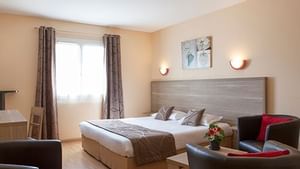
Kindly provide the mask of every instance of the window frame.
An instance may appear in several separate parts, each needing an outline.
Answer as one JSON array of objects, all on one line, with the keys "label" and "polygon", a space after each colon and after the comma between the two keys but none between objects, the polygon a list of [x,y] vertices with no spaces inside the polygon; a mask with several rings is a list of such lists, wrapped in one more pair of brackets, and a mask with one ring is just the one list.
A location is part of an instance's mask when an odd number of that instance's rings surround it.
[{"label": "window frame", "polygon": [[[80,93],[77,95],[73,96],[69,94],[67,96],[61,95],[59,95],[58,90],[56,93],[58,101],[62,103],[65,102],[84,102],[88,101],[89,102],[94,101],[98,102],[101,98],[103,94],[103,85],[101,91],[101,93],[99,93],[99,96],[97,96],[89,94],[83,94],[82,90],[83,82],[82,80],[83,76],[83,53],[83,49],[84,45],[94,45],[99,46],[103,48],[103,54],[102,58],[99,59],[104,60],[104,49],[103,42],[99,37],[99,40],[91,39],[71,38],[61,37],[57,37],[56,40],[55,45],[57,45],[59,43],[71,43],[79,45],[80,51]],[[56,73],[57,75],[57,68],[55,68]],[[58,84],[56,79],[56,85]],[[105,72],[101,72],[99,73],[103,73]],[[99,65],[101,66],[100,62]]]}]

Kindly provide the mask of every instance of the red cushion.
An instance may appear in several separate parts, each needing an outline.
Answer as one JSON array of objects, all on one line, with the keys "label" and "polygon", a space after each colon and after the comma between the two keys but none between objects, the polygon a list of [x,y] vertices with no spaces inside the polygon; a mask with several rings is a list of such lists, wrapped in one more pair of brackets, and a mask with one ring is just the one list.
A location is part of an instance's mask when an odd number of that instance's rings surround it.
[{"label": "red cushion", "polygon": [[283,150],[281,151],[271,151],[267,152],[253,153],[246,153],[240,154],[232,153],[228,153],[228,156],[232,156],[245,157],[275,157],[289,154],[289,151],[287,150]]},{"label": "red cushion", "polygon": [[267,115],[264,114],[263,116],[262,114],[262,118],[260,131],[258,136],[256,140],[259,141],[265,141],[265,135],[267,126],[271,124],[285,122],[292,120],[289,118],[283,117],[279,117]]}]

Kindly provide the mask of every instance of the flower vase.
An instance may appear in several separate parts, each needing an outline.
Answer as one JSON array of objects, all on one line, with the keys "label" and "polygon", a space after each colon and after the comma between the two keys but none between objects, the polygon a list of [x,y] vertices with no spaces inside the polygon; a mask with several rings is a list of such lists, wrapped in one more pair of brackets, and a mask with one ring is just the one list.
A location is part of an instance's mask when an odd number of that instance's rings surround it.
[{"label": "flower vase", "polygon": [[214,150],[220,150],[220,142],[218,141],[210,141],[209,149]]}]

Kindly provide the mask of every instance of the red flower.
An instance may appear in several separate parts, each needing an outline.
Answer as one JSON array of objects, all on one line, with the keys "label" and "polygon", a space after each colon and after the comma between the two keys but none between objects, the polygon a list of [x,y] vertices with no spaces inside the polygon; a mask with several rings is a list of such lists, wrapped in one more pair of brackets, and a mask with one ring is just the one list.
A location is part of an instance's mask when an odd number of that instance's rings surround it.
[{"label": "red flower", "polygon": [[218,141],[222,141],[222,140],[224,137],[224,131],[218,126],[214,124],[211,124],[209,127],[208,131],[205,136],[206,138],[207,136],[209,141],[214,141],[214,140]]}]

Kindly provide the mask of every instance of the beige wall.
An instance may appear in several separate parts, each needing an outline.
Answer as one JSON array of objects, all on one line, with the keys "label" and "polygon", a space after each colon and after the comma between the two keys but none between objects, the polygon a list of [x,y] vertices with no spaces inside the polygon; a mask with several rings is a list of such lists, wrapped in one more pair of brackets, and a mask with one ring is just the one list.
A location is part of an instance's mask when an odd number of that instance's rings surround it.
[{"label": "beige wall", "polygon": [[[141,113],[150,111],[150,94],[151,66],[151,39],[150,34],[146,33],[131,31],[108,28],[104,27],[81,24],[30,17],[0,14],[0,89],[16,89],[20,91],[18,94],[13,94],[7,95],[7,109],[16,109],[23,113],[28,120],[30,113],[30,109],[34,104],[37,63],[37,52],[38,40],[37,31],[33,28],[43,25],[55,27],[58,30],[64,30],[76,32],[82,32],[82,34],[77,33],[73,36],[84,36],[97,37],[101,38],[104,33],[117,33],[121,35],[122,59],[122,69],[125,111],[125,116],[135,116]],[[78,125],[80,121],[99,118],[101,108],[99,104],[91,103],[81,103],[76,105],[64,104],[60,104],[58,108],[59,112],[59,127],[61,139],[68,139],[79,138],[80,134]]]},{"label": "beige wall", "polygon": [[[290,114],[300,116],[298,109],[300,102],[300,92],[298,87],[300,83],[298,72],[300,72],[300,28],[299,12],[300,0],[249,0],[244,3],[161,30],[152,34],[104,27],[28,17],[0,14],[0,89],[8,88],[21,90],[18,94],[7,95],[7,107],[11,109],[17,109],[28,118],[30,113],[30,108],[34,102],[37,56],[37,31],[33,27],[42,25],[53,26],[57,29],[81,32],[101,37],[102,33],[115,33],[121,35],[122,61],[125,113],[127,117],[150,111],[150,80],[188,79],[265,76],[269,76],[268,93],[268,106],[269,112]],[[181,64],[181,55],[180,42],[207,35],[213,36],[213,67],[209,69],[197,70],[183,70]],[[79,137],[78,123],[83,120],[99,118],[100,105],[88,103],[83,103],[79,105],[59,105],[59,122],[61,139],[70,139]],[[237,71],[230,69],[228,61],[234,54],[242,54],[250,60],[250,64],[245,70]],[[158,72],[160,64],[168,64],[170,71],[169,76],[163,77]]]},{"label": "beige wall", "polygon": [[[161,30],[152,34],[153,42],[153,54],[152,79],[196,79],[209,78],[232,77],[246,77],[265,76],[269,77],[268,92],[268,110],[272,113],[282,113],[295,115],[300,117],[299,104],[300,106],[300,80],[299,76],[300,68],[300,19],[299,0],[249,0],[244,3],[204,16]],[[181,64],[181,42],[187,40],[209,35],[213,37],[213,45],[212,68],[208,69],[188,70],[183,70]],[[239,71],[235,71],[231,69],[228,63],[230,57],[239,53],[246,57],[250,60],[250,64],[246,69]],[[170,73],[165,77],[160,76],[158,69],[161,64],[167,64],[170,68]]]}]

